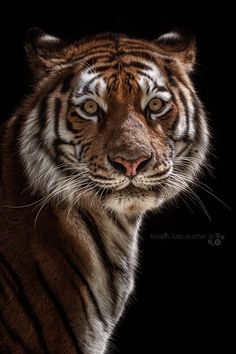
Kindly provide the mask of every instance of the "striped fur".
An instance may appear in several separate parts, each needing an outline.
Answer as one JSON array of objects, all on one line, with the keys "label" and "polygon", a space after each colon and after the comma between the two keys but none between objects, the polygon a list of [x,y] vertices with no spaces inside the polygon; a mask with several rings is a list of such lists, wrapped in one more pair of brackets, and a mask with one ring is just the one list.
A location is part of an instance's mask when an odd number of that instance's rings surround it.
[{"label": "striped fur", "polygon": [[[134,286],[134,275],[137,262],[137,243],[139,226],[146,211],[157,208],[191,186],[204,163],[208,146],[208,130],[204,111],[190,78],[195,58],[195,46],[193,40],[185,40],[177,33],[164,35],[154,42],[134,39],[118,34],[104,34],[68,45],[57,38],[34,29],[27,38],[26,49],[36,80],[35,89],[32,95],[6,124],[1,128],[1,205],[0,210],[1,226],[0,251],[0,353],[72,353],[97,354],[105,353],[113,330],[122,313]],[[134,161],[145,155],[145,161],[140,164],[139,173],[131,179],[124,172],[121,165],[114,162],[117,156]],[[86,114],[83,104],[88,100],[96,102],[98,109],[95,114]],[[149,102],[154,98],[160,98],[163,108],[157,112],[149,111]]]}]

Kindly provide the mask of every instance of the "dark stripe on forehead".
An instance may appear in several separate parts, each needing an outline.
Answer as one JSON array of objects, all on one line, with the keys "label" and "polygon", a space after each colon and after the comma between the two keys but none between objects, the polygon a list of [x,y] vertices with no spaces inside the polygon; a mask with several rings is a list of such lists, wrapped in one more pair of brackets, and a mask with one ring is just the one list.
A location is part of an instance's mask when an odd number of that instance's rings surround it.
[{"label": "dark stripe on forehead", "polygon": [[100,62],[98,66],[96,66],[92,67],[89,71],[88,69],[88,73],[100,73],[111,70],[112,69],[118,69],[118,64],[116,63],[106,65],[108,64],[101,64],[100,66]]},{"label": "dark stripe on forehead", "polygon": [[94,53],[97,54],[107,53],[110,54],[114,54],[114,45],[111,44],[113,43],[109,43],[107,44],[103,44],[91,46],[91,48],[89,48],[83,51],[82,49],[81,52],[81,53],[76,56],[77,61],[78,60],[80,60],[84,59]]},{"label": "dark stripe on forehead", "polygon": [[124,51],[124,50],[120,52],[120,56],[123,57],[127,56],[127,57],[131,56],[136,57],[142,59],[146,59],[146,60],[151,62],[155,64],[156,64],[156,57],[154,56],[150,53],[150,54],[142,50],[142,48],[139,49],[141,50],[132,50],[128,49]]},{"label": "dark stripe on forehead", "polygon": [[96,53],[87,56],[87,58],[85,57],[83,58],[82,65],[83,63],[85,67],[87,67],[91,66],[95,64],[99,61],[100,62],[106,63],[107,62],[112,61],[113,55],[114,57],[113,53],[107,52],[98,52],[100,53],[94,52]]},{"label": "dark stripe on forehead", "polygon": [[148,42],[136,39],[132,39],[128,38],[126,39],[122,39],[122,43],[124,47],[133,48],[139,48],[146,49],[152,51],[156,49],[156,48],[150,46]]},{"label": "dark stripe on forehead", "polygon": [[[125,68],[132,68],[143,70],[148,70],[148,71],[152,70],[152,67],[149,66],[140,61],[132,61],[128,63],[124,62],[116,61],[114,62],[112,64],[112,62],[108,65],[104,64],[96,66],[94,66],[87,72],[90,73],[97,72],[97,73],[111,70],[112,69],[119,70],[120,67]],[[120,65],[121,63],[121,67]]]},{"label": "dark stripe on forehead", "polygon": [[150,71],[151,70],[152,72],[152,67],[148,66],[148,65],[141,62],[136,61],[132,61],[128,63],[124,62],[122,63],[122,67],[127,68],[127,67],[131,68],[132,67],[142,70],[146,70]]}]

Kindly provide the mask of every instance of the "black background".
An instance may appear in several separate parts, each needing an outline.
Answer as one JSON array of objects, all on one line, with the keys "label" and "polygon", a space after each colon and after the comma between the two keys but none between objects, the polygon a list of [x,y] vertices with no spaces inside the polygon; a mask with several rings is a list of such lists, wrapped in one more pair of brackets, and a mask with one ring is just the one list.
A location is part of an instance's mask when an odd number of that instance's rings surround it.
[{"label": "black background", "polygon": [[[150,3],[146,2],[137,4],[110,3],[106,5],[88,3],[74,5],[70,4],[56,5],[50,9],[45,5],[36,2],[27,6],[0,6],[1,60],[1,120],[5,120],[12,114],[24,95],[30,91],[30,72],[27,66],[23,49],[23,40],[28,27],[36,26],[69,40],[78,39],[90,34],[106,31],[124,32],[133,36],[152,39],[169,30],[178,27],[184,28],[194,33],[198,48],[198,64],[193,77],[200,96],[206,107],[212,132],[212,152],[207,165],[212,166],[210,174],[207,170],[201,181],[209,186],[216,198],[199,187],[195,190],[208,212],[208,218],[197,201],[193,202],[185,197],[185,202],[181,199],[157,212],[146,217],[140,241],[140,265],[137,273],[136,290],[111,342],[111,347],[115,353],[190,353],[212,352],[216,349],[227,354],[233,329],[232,323],[233,314],[232,271],[233,251],[232,242],[234,235],[232,224],[232,212],[218,198],[232,208],[233,173],[232,168],[235,163],[232,156],[233,142],[233,109],[236,100],[230,97],[230,89],[234,63],[231,36],[233,27],[229,9],[222,3],[209,10],[201,4],[190,3],[173,7],[171,3],[162,6],[156,2]],[[217,238],[221,241],[220,245],[213,243]]]}]

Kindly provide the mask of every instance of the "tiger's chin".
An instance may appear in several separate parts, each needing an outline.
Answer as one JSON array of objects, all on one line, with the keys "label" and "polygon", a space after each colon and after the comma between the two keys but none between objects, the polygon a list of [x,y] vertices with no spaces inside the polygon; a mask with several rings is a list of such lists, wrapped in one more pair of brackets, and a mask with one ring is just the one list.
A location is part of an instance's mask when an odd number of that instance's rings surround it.
[{"label": "tiger's chin", "polygon": [[105,207],[113,210],[118,213],[130,215],[133,214],[142,214],[150,210],[158,208],[164,201],[162,197],[158,195],[158,193],[152,191],[148,191],[131,186],[123,189],[124,190],[117,191],[113,193],[108,195],[104,201],[104,205]]}]

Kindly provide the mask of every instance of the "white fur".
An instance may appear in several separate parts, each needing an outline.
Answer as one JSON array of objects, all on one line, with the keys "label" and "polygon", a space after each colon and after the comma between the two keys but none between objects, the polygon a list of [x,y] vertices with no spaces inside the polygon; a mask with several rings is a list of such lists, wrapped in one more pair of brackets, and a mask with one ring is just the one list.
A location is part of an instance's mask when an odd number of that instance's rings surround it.
[{"label": "white fur", "polygon": [[40,39],[41,41],[50,42],[60,42],[60,39],[57,37],[50,35],[47,34],[43,35]]},{"label": "white fur", "polygon": [[169,32],[160,36],[158,39],[159,41],[163,41],[171,39],[180,39],[181,37],[179,33],[172,31],[174,32]]}]

